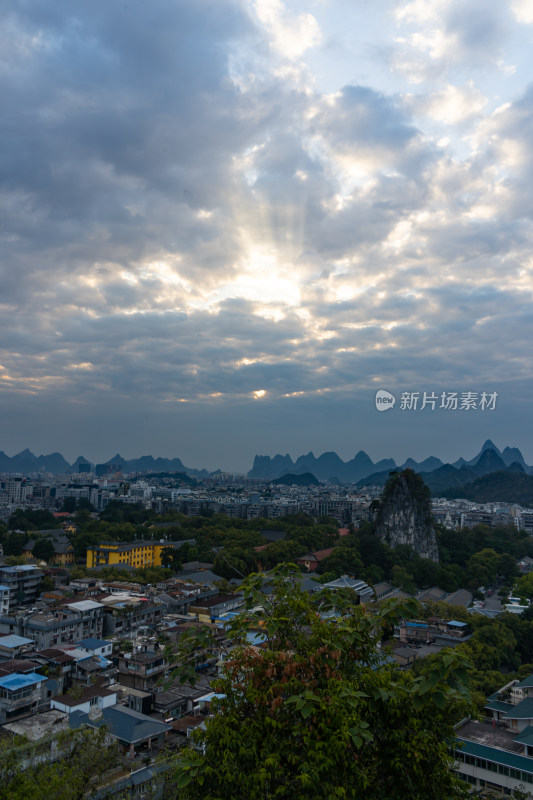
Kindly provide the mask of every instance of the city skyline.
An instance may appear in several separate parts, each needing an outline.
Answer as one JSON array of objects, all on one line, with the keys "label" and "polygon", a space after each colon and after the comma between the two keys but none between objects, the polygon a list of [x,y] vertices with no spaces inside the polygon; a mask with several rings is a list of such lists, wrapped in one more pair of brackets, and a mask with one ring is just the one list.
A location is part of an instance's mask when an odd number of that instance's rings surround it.
[{"label": "city skyline", "polygon": [[[485,439],[520,448],[528,464],[533,462],[531,419],[532,252],[533,94],[529,67],[533,16],[528,0],[475,0],[379,1],[370,6],[339,0],[158,0],[146,4],[15,2],[1,9],[0,83],[4,104],[0,177],[2,291],[0,297],[0,448],[12,455],[27,447],[37,454],[59,450],[69,459],[176,455],[189,467],[246,472],[254,455],[335,451],[346,460],[362,449],[374,459],[439,456],[444,462],[475,455]],[[476,395],[477,407],[440,408],[442,394]],[[379,389],[396,397],[394,408],[380,414],[374,400]],[[401,408],[401,395],[419,393],[418,408]],[[493,408],[480,408],[482,393],[498,395]],[[439,400],[422,409],[424,393]]]}]

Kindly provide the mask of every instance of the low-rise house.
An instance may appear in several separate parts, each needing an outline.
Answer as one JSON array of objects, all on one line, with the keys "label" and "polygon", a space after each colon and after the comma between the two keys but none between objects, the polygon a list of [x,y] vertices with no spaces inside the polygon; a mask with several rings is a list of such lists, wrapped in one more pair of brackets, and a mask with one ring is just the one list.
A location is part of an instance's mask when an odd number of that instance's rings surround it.
[{"label": "low-rise house", "polygon": [[460,606],[466,608],[471,604],[473,596],[471,592],[465,589],[460,589],[448,594],[443,598],[442,602],[448,605],[456,606]]},{"label": "low-rise house", "polygon": [[153,703],[153,693],[140,690],[132,687],[128,687],[118,683],[113,683],[113,690],[117,692],[119,702],[134,710],[144,714],[151,714]]},{"label": "low-rise house", "polygon": [[320,550],[308,553],[296,559],[297,564],[305,567],[309,571],[315,571],[321,562],[327,558],[332,553],[335,548],[329,548]]},{"label": "low-rise house", "polygon": [[100,639],[92,638],[87,638],[76,643],[76,648],[91,655],[103,656],[105,658],[112,656],[113,646],[112,642]]},{"label": "low-rise house", "polygon": [[14,673],[0,677],[0,725],[18,717],[29,715],[37,712],[42,704],[42,685],[48,679],[44,676],[33,672],[24,674]]},{"label": "low-rise house", "polygon": [[447,594],[444,590],[437,586],[434,586],[430,588],[422,591],[417,595],[417,600],[424,603],[435,603],[444,600]]},{"label": "low-rise house", "polygon": [[374,590],[376,602],[377,601],[390,597],[392,597],[398,590],[389,583],[385,581],[374,584]]},{"label": "low-rise house", "polygon": [[64,694],[52,698],[50,702],[50,708],[69,714],[79,711],[88,714],[94,709],[102,710],[117,703],[117,692],[100,686],[91,686],[89,687],[84,687],[78,692],[71,694]]},{"label": "low-rise house", "polygon": [[41,651],[31,653],[31,660],[38,665],[35,670],[47,676],[47,693],[49,690],[51,696],[62,694],[71,683],[73,670],[72,666],[76,663],[73,657],[63,651],[52,648]]},{"label": "low-rise house", "polygon": [[244,607],[244,596],[239,592],[234,594],[220,594],[197,601],[189,607],[189,613],[197,616],[200,621],[208,622],[218,618],[227,613]]},{"label": "low-rise house", "polygon": [[34,640],[26,637],[15,634],[0,634],[0,659],[11,659],[20,657],[20,656],[33,650],[34,644]]},{"label": "low-rise house", "polygon": [[465,641],[471,637],[472,631],[468,623],[457,620],[446,620],[435,617],[431,617],[426,620],[404,620],[397,627],[395,632],[401,642],[405,643],[426,644],[437,642],[452,645]]},{"label": "low-rise house", "polygon": [[200,699],[210,692],[211,688],[208,680],[202,675],[194,686],[190,686],[183,684],[175,684],[167,690],[163,689],[156,692],[153,696],[153,709],[163,715],[165,719],[178,719],[186,716],[192,714]]},{"label": "low-rise house", "polygon": [[154,745],[162,745],[168,733],[172,729],[170,725],[138,712],[120,705],[116,705],[103,709],[99,719],[92,720],[89,715],[77,710],[69,716],[70,727],[77,728],[83,725],[98,727],[105,725],[109,734],[121,744],[129,756],[133,758],[138,750],[145,747],[149,752]]},{"label": "low-rise house", "polygon": [[98,681],[102,685],[112,683],[115,679],[117,670],[113,662],[102,656],[94,655],[76,648],[71,648],[67,652],[73,659],[71,670],[71,680],[74,685],[88,686],[93,684]]},{"label": "low-rise house", "polygon": [[398,665],[403,666],[407,666],[411,665],[417,656],[417,650],[409,647],[399,647],[392,651],[392,656]]}]

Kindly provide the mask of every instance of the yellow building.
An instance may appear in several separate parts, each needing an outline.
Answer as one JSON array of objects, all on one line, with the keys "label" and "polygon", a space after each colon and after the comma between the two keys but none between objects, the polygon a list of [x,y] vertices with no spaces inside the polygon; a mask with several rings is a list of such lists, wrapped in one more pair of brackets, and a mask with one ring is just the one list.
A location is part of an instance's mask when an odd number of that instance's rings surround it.
[{"label": "yellow building", "polygon": [[87,548],[87,567],[116,566],[126,565],[135,568],[151,566],[161,566],[161,553],[164,547],[173,546],[167,542],[151,541],[140,541],[131,543],[103,543]]},{"label": "yellow building", "polygon": [[[39,538],[49,539],[53,545],[54,553],[52,557],[47,561],[48,565],[63,566],[75,564],[75,555],[73,546],[67,538],[63,530],[59,530],[39,531]],[[26,558],[31,559],[35,557],[33,549],[37,540],[31,539],[25,545],[22,555]]]}]

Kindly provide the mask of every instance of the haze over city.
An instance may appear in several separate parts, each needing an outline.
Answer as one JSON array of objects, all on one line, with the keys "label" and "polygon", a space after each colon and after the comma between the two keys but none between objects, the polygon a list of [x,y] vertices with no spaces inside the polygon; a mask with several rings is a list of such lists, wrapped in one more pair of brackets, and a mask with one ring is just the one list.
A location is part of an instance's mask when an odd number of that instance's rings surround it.
[{"label": "haze over city", "polygon": [[[118,451],[124,456],[179,456],[187,466],[246,471],[256,454],[336,451],[346,460],[362,448],[374,459],[438,456],[442,461],[474,456],[485,439],[520,449],[532,464],[531,418],[533,93],[530,70],[533,9],[528,0],[470,0],[355,3],[344,0],[153,0],[149,3],[13,2],[0,10],[1,167],[0,448],[11,455],[25,448],[104,461]],[[374,399],[381,388],[397,398],[394,407],[380,414]],[[459,407],[443,407],[442,396],[456,392]],[[475,405],[461,408],[461,396],[475,394]],[[400,399],[419,392],[417,409]],[[481,404],[482,393],[496,396],[492,407]]]}]

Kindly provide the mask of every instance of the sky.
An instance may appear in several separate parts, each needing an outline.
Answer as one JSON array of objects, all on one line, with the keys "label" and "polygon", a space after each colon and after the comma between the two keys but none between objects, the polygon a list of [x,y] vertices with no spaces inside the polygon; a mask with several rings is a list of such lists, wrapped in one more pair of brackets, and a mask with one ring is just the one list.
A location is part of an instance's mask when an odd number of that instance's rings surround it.
[{"label": "sky", "polygon": [[[336,452],[346,460],[362,448],[373,458],[471,458],[488,437],[500,447],[518,446],[532,464],[533,84],[531,80],[533,6],[529,0],[198,0],[11,0],[0,8],[0,446],[9,456],[27,447],[37,454],[59,451],[72,462],[79,454],[99,463],[113,456],[178,456],[189,467],[246,471],[256,454]],[[396,399],[385,411],[376,409],[376,392],[383,390]]]}]

